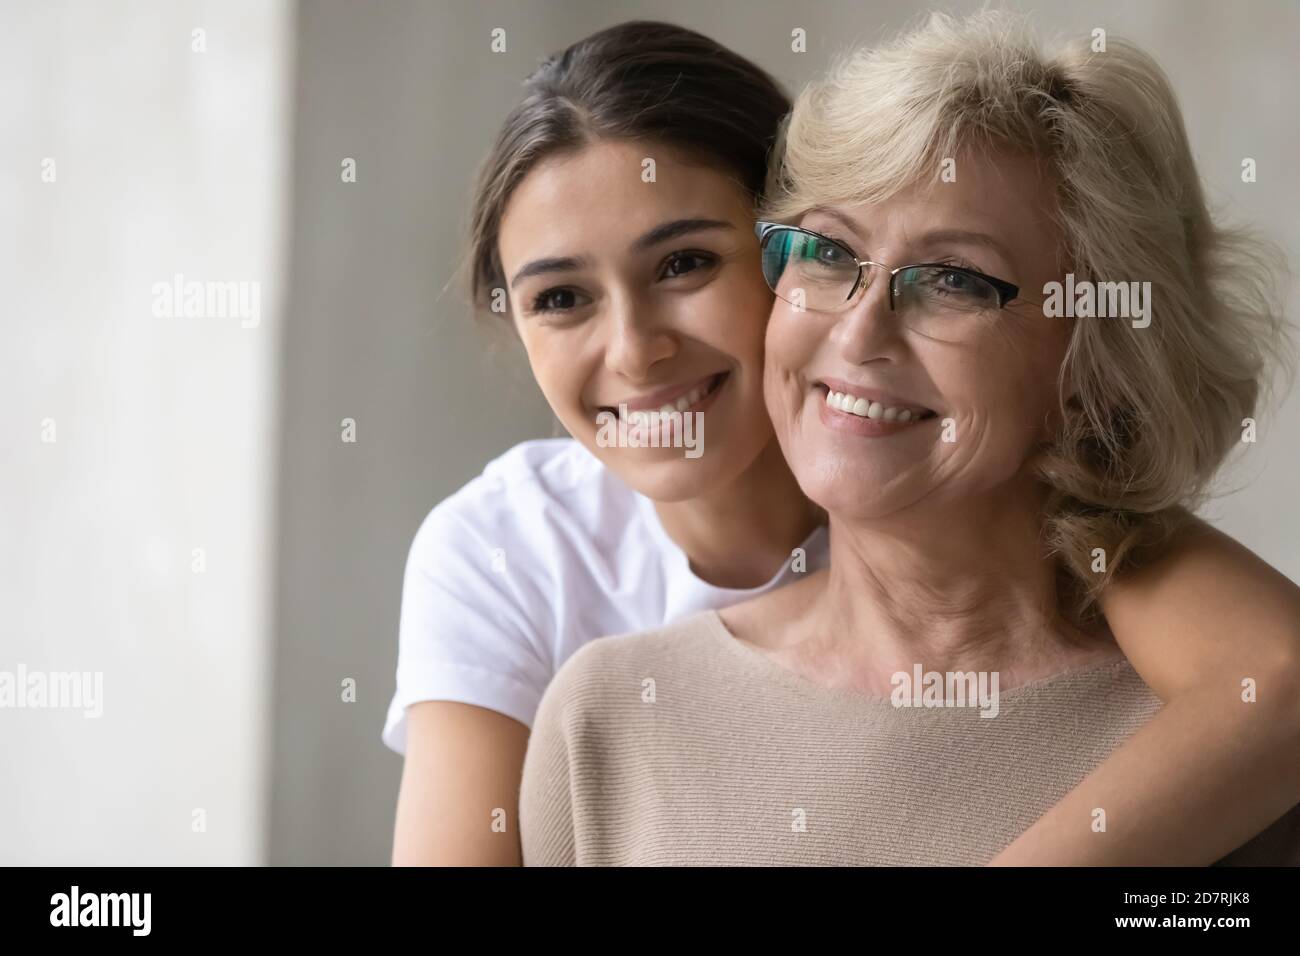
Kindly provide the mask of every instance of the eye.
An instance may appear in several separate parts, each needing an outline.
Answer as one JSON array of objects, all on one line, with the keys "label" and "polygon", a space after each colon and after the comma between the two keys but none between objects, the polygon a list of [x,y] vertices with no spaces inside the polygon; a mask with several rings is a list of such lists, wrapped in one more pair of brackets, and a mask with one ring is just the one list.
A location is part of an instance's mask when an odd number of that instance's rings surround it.
[{"label": "eye", "polygon": [[539,293],[532,301],[529,312],[538,313],[550,313],[568,311],[586,303],[580,300],[587,299],[585,295],[572,288],[560,287],[545,290]]},{"label": "eye", "polygon": [[834,239],[811,236],[805,236],[797,256],[804,262],[832,269],[838,274],[847,268],[856,269],[858,264],[845,245]]},{"label": "eye", "polygon": [[850,257],[844,249],[832,243],[826,242],[818,242],[815,247],[814,254],[819,261],[829,265],[840,265],[850,262]]},{"label": "eye", "polygon": [[692,251],[674,253],[666,259],[659,275],[660,279],[681,277],[686,275],[709,267],[716,263],[716,257],[710,254]]},{"label": "eye", "polygon": [[996,291],[992,285],[970,271],[971,267],[954,263],[952,268],[940,263],[905,269],[901,275],[905,293],[911,296],[913,302],[920,303],[928,300],[932,304],[965,311],[978,311],[998,307],[999,303]]},{"label": "eye", "polygon": [[939,291],[947,291],[959,293],[970,292],[974,286],[974,279],[965,273],[954,270],[937,270],[939,274],[934,278]]},{"label": "eye", "polygon": [[[984,295],[986,291],[986,284],[971,273],[980,271],[967,262],[954,259],[945,259],[926,269],[917,277],[932,291],[941,295],[949,294],[958,295]],[[946,264],[954,268],[943,268]]]}]

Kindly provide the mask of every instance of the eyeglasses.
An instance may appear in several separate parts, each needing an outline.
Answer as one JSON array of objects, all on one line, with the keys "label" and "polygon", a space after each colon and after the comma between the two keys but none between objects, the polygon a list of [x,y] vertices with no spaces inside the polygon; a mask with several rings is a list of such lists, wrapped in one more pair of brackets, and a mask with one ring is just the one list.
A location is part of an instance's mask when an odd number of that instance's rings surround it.
[{"label": "eyeglasses", "polygon": [[754,227],[760,242],[763,275],[771,291],[800,310],[834,313],[846,309],[870,283],[867,267],[886,269],[889,276],[889,305],[909,327],[925,335],[939,339],[959,337],[1019,296],[1019,287],[1009,282],[951,263],[919,263],[891,269],[884,264],[860,259],[842,243],[800,227],[761,221]]}]

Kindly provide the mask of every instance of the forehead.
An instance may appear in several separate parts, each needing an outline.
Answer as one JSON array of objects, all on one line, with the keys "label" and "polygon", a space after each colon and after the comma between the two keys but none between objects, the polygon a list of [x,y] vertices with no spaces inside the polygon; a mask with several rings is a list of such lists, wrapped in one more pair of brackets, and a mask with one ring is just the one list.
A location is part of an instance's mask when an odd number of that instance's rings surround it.
[{"label": "forehead", "polygon": [[1019,264],[1036,264],[1046,256],[1054,259],[1059,243],[1054,185],[1038,160],[1028,155],[996,152],[988,154],[965,153],[954,158],[949,168],[950,180],[937,175],[901,189],[883,201],[837,204],[810,211],[805,220],[810,227],[838,219],[854,233],[853,238],[876,254],[888,255],[881,245],[897,248],[927,233],[947,230],[977,232],[992,236]]},{"label": "forehead", "polygon": [[744,189],[723,169],[672,147],[640,141],[602,141],[548,158],[528,173],[514,191],[502,215],[499,243],[503,263],[533,255],[544,244],[549,254],[601,251],[608,242],[621,247],[629,237],[639,236],[668,219],[686,217],[733,219],[749,217],[751,213]]}]

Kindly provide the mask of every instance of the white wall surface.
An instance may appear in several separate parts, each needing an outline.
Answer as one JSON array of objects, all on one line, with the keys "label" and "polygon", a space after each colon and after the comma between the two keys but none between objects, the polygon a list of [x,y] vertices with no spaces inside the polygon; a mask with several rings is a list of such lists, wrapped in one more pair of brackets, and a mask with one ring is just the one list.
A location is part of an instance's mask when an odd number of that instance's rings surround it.
[{"label": "white wall surface", "polygon": [[[55,709],[0,709],[0,863],[248,864],[263,859],[273,525],[270,519],[277,399],[282,253],[293,10],[285,0],[233,2],[59,2],[9,2],[0,8],[0,268],[4,334],[0,352],[0,407],[4,408],[0,479],[0,670],[103,672],[102,717]],[[152,286],[180,273],[188,280],[260,282],[261,322],[255,327],[237,317],[157,317]],[[192,50],[195,28],[206,30],[206,53]],[[44,159],[54,159],[55,182],[42,181]],[[206,571],[193,573],[195,548],[203,549]],[[196,809],[205,811],[206,831],[195,832]]]}]

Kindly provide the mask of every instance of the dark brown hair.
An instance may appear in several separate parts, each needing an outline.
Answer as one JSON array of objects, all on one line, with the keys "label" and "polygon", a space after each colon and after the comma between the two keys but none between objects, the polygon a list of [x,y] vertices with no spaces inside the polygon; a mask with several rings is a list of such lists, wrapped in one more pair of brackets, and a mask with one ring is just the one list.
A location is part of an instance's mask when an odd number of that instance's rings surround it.
[{"label": "dark brown hair", "polygon": [[494,288],[505,286],[498,250],[499,225],[508,200],[523,178],[544,158],[604,139],[627,140],[644,139],[693,152],[731,173],[755,201],[762,191],[770,151],[791,102],[769,74],[710,38],[685,28],[660,22],[631,21],[594,33],[546,59],[525,82],[525,95],[505,121],[479,173],[473,199],[470,251],[466,267],[470,296],[477,307],[484,308]]}]

